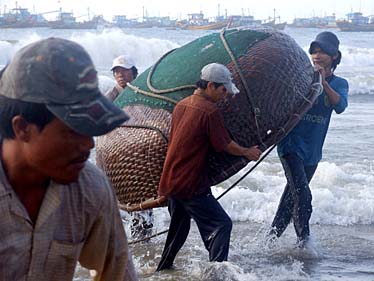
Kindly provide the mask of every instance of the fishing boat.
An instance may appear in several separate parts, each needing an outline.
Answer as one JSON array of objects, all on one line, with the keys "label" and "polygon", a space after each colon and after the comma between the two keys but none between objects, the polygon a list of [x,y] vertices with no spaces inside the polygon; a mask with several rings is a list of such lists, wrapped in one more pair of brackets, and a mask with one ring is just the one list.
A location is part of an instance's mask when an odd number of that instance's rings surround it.
[{"label": "fishing boat", "polygon": [[276,23],[275,20],[270,20],[272,21],[269,21],[262,23],[262,27],[263,26],[274,28],[280,30],[284,30],[287,24],[287,22]]},{"label": "fishing boat", "polygon": [[221,17],[214,18],[213,21],[208,21],[210,20],[206,18],[205,19],[203,14],[201,13],[193,13],[188,15],[188,20],[184,22],[177,22],[176,25],[177,26],[182,29],[193,30],[218,30],[223,28],[228,27],[229,21],[228,19]]},{"label": "fishing boat", "polygon": [[289,24],[290,27],[299,28],[336,28],[336,21],[335,14],[332,14],[332,15],[321,17],[300,18],[295,18],[292,23],[293,24]]},{"label": "fishing boat", "polygon": [[171,19],[169,16],[161,17],[155,17],[145,16],[147,17],[143,17],[142,21],[140,21],[132,22],[134,23],[128,27],[137,28],[151,28],[155,27],[162,28],[166,28],[175,27],[176,23],[176,20]]},{"label": "fishing boat", "polygon": [[77,22],[75,16],[74,18],[73,13],[67,12],[60,12],[57,18],[57,20],[53,21],[48,21],[48,26],[53,29],[97,29],[99,23],[102,18],[101,16],[96,16],[94,17],[90,20],[81,22]]},{"label": "fishing boat", "polygon": [[272,28],[279,30],[284,30],[287,24],[287,22],[280,22],[280,16],[276,16],[276,9],[273,9],[274,13],[273,18],[270,17],[262,23],[262,26],[264,26]]},{"label": "fishing boat", "polygon": [[46,19],[41,15],[43,14],[31,14],[28,10],[28,9],[15,6],[17,7],[12,9],[8,12],[4,12],[4,14],[0,16],[0,28],[28,28],[43,27],[47,27],[48,25]]},{"label": "fishing boat", "polygon": [[337,28],[336,19],[336,18],[335,14],[331,14],[333,15],[323,17],[319,23],[317,24],[317,28],[327,29],[328,28]]},{"label": "fishing boat", "polygon": [[374,16],[365,16],[360,12],[355,12],[347,14],[347,19],[345,20],[338,20],[336,23],[339,29],[344,32],[374,32]]},{"label": "fishing boat", "polygon": [[221,22],[214,22],[202,25],[187,25],[184,27],[182,28],[189,30],[218,30],[227,27],[228,23],[228,21],[223,21]]},{"label": "fishing boat", "polygon": [[112,26],[115,27],[123,28],[130,27],[135,24],[133,20],[127,19],[126,15],[114,15],[112,21]]},{"label": "fishing boat", "polygon": [[229,28],[246,27],[253,28],[261,26],[261,20],[256,20],[255,21],[254,16],[248,15],[233,15],[229,17],[228,29]]}]

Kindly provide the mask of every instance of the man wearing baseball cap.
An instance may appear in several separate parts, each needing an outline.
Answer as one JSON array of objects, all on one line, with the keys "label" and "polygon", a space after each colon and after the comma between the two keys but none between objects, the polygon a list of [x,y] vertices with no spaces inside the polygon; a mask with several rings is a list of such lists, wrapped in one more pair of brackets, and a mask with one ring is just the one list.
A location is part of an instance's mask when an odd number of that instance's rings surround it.
[{"label": "man wearing baseball cap", "polygon": [[226,97],[228,93],[234,95],[239,92],[232,80],[230,71],[223,64],[213,63],[203,67],[196,89],[192,95],[182,100],[176,105],[172,114],[172,121],[168,149],[159,186],[158,192],[161,197],[167,197],[169,211],[171,218],[170,226],[166,242],[157,271],[171,268],[175,257],[187,238],[189,232],[191,217],[196,222],[205,246],[209,253],[209,261],[226,261],[228,257],[232,221],[218,202],[212,195],[206,168],[207,166],[208,151],[213,150],[239,156],[243,156],[251,160],[258,160],[261,154],[260,149],[256,146],[249,148],[242,147],[232,140],[224,125],[223,117],[216,103]]},{"label": "man wearing baseball cap", "polygon": [[127,115],[104,97],[99,91],[97,74],[90,57],[80,45],[68,40],[56,38],[48,38],[28,45],[17,52],[10,63],[1,71],[0,86],[0,207],[1,211],[0,226],[0,247],[2,255],[0,262],[0,280],[72,280],[78,260],[82,266],[95,271],[95,280],[137,280],[118,209],[115,195],[107,179],[100,170],[87,161],[94,145],[93,136],[105,134],[115,128],[128,119]]},{"label": "man wearing baseball cap", "polygon": [[[118,96],[124,89],[128,83],[133,81],[137,77],[138,71],[133,60],[130,56],[122,55],[115,58],[112,65],[111,70],[115,79],[117,84],[111,89],[106,92],[105,95],[110,101],[114,101]],[[151,209],[149,210],[144,210],[136,212],[133,212],[130,214],[132,218],[132,223],[130,226],[130,233],[132,238],[136,240],[143,239],[151,235],[153,226],[153,210]]]},{"label": "man wearing baseball cap", "polygon": [[117,97],[125,88],[127,84],[135,79],[138,75],[138,71],[132,58],[126,55],[122,55],[115,58],[112,65],[111,70],[115,79],[117,83],[112,89],[108,91],[105,95],[109,100],[114,101]]}]

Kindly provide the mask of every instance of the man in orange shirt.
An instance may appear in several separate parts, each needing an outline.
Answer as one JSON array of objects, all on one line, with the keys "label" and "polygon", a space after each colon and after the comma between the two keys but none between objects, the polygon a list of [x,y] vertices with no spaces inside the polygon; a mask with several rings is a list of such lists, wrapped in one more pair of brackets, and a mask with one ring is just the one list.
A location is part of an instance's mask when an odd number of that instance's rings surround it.
[{"label": "man in orange shirt", "polygon": [[223,117],[215,103],[226,97],[228,93],[236,95],[239,91],[232,82],[231,73],[225,66],[217,63],[207,64],[202,70],[200,79],[197,83],[197,88],[194,93],[177,104],[172,115],[172,123],[167,154],[163,169],[158,192],[160,196],[168,197],[168,207],[171,219],[168,235],[161,259],[157,271],[172,267],[175,256],[183,245],[188,235],[190,227],[190,219],[193,218],[196,222],[205,246],[209,253],[209,261],[226,261],[228,256],[230,236],[232,227],[232,221],[218,202],[212,195],[206,169],[207,163],[208,151],[212,149],[218,152],[226,152],[233,155],[243,156],[251,160],[258,160],[261,154],[260,149],[256,146],[249,148],[242,147],[230,138],[229,134],[224,125]]}]

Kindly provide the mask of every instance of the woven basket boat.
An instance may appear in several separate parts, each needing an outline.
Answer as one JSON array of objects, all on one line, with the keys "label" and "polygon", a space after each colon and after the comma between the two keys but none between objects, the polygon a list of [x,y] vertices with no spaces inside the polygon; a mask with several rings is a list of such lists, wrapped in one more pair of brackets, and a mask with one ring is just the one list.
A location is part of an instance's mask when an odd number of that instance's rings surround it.
[{"label": "woven basket boat", "polygon": [[[217,62],[226,65],[233,74],[233,78],[240,92],[235,98],[225,100],[218,105],[223,114],[226,127],[234,140],[243,146],[249,147],[259,143],[263,150],[276,143],[291,130],[310,107],[321,92],[319,75],[315,73],[307,55],[289,35],[270,29],[255,30],[245,29],[233,29],[211,34],[200,38],[166,54],[154,65],[143,73],[124,90],[114,102],[132,117],[124,124],[107,135],[98,137],[96,151],[98,164],[105,172],[111,181],[122,207],[128,211],[152,208],[165,205],[165,198],[158,198],[157,190],[166,153],[171,121],[171,113],[176,103],[194,92],[194,83],[198,81],[201,68],[208,63]],[[212,185],[218,184],[236,173],[249,163],[246,158],[213,152],[209,156],[208,164],[209,176]]]}]

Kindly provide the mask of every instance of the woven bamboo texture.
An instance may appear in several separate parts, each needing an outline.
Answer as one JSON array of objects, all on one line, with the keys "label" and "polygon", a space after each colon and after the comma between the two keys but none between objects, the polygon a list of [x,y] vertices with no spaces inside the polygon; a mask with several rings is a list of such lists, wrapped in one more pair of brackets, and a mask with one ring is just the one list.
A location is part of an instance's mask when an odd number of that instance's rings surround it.
[{"label": "woven bamboo texture", "polygon": [[[317,82],[318,78],[314,72],[308,57],[292,38],[283,33],[270,30],[260,30],[267,36],[262,36],[255,44],[251,44],[244,53],[229,62],[217,61],[225,64],[233,74],[233,78],[241,93],[233,98],[222,101],[218,105],[224,117],[225,124],[233,139],[242,145],[249,147],[258,143],[264,149],[277,142],[296,125],[302,116],[311,106],[321,90],[320,86]],[[170,110],[174,105],[169,103],[165,107],[165,101],[154,103],[154,97],[144,96],[140,93],[136,93],[127,87],[125,91],[119,96],[124,110],[132,117],[125,124],[106,135],[98,138],[97,145],[97,162],[103,169],[111,181],[116,191],[121,204],[130,207],[141,203],[149,199],[157,198],[157,189],[167,148],[167,141],[170,127],[171,115]],[[211,152],[207,163],[209,176],[212,185],[219,183],[235,174],[248,163],[247,159],[222,153]],[[200,50],[196,50],[196,54],[189,63],[209,61]],[[178,61],[178,52],[183,53],[184,46],[174,51],[175,62],[169,58],[168,63],[175,65]],[[186,81],[176,73],[168,73],[174,76],[176,80],[173,85],[178,85],[178,79],[182,79],[179,85],[185,85]],[[153,76],[158,81],[162,81],[162,77],[165,73],[159,73],[155,68]],[[146,77],[141,75],[135,82],[144,83]],[[134,93],[142,97],[134,104]],[[240,71],[243,75],[247,88],[240,76]],[[188,81],[188,84],[193,84],[197,81]],[[189,67],[182,63],[181,68]],[[128,104],[126,95],[130,96]],[[192,94],[193,88],[187,94]]]},{"label": "woven bamboo texture", "polygon": [[138,106],[131,106],[124,109],[131,117],[125,126],[120,127],[105,135],[98,138],[96,144],[96,159],[97,163],[104,171],[111,181],[120,203],[128,205],[139,203],[151,198],[157,198],[157,188],[166,154],[168,137],[171,118],[171,114],[163,109],[154,109],[140,105]]}]

